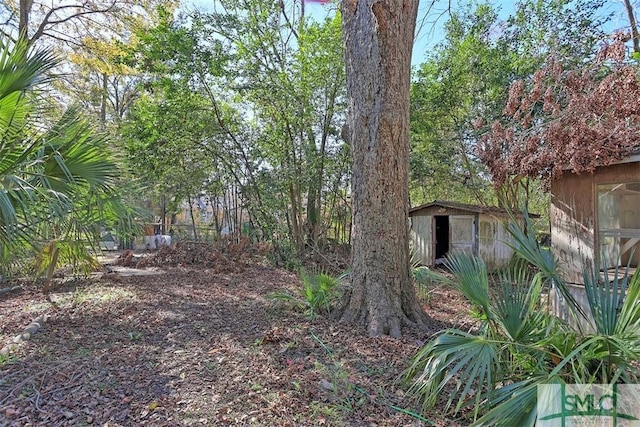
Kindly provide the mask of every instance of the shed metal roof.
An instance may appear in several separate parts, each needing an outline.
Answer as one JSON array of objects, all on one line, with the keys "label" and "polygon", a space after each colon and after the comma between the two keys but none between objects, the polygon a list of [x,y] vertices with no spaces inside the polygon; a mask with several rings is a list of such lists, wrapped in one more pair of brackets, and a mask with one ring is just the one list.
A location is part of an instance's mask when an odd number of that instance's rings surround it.
[{"label": "shed metal roof", "polygon": [[[409,216],[416,212],[427,208],[436,207],[440,207],[465,211],[472,213],[497,215],[504,216],[509,216],[509,211],[505,209],[497,207],[467,204],[459,203],[459,202],[435,200],[436,201],[414,207],[409,210]],[[533,218],[538,218],[540,215],[529,213],[529,216]],[[516,212],[517,215],[521,215],[521,212]]]}]

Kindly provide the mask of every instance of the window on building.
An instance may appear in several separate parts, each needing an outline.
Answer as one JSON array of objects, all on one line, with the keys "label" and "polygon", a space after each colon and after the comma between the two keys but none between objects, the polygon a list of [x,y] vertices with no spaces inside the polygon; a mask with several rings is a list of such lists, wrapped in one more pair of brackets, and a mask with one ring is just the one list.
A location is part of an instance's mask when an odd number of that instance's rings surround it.
[{"label": "window on building", "polygon": [[640,260],[640,182],[621,183],[601,185],[597,185],[597,227],[600,263],[603,268],[607,267],[611,268],[617,265],[625,267],[628,265],[636,269]]}]

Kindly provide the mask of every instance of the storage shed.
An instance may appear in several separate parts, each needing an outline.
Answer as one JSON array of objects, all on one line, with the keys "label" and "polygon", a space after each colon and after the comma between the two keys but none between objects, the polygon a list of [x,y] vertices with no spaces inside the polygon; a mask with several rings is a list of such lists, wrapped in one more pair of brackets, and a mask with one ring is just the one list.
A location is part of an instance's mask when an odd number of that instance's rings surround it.
[{"label": "storage shed", "polygon": [[507,264],[513,255],[513,251],[507,244],[511,237],[504,225],[510,218],[506,210],[499,208],[465,204],[447,201],[436,201],[415,207],[409,210],[409,215],[411,222],[411,242],[415,256],[423,265],[432,266],[440,264],[448,253],[458,251],[466,251],[482,258],[490,269],[497,269]]},{"label": "storage shed", "polygon": [[552,182],[551,232],[552,250],[558,262],[564,281],[575,284],[585,284],[582,277],[585,261],[594,262],[604,268],[612,269],[618,266],[637,268],[640,261],[640,153],[636,153],[622,161],[606,166],[597,167],[593,173],[576,174],[568,172]]},{"label": "storage shed", "polygon": [[[603,279],[607,276],[611,281],[617,266],[618,274],[624,273],[628,266],[631,274],[636,271],[640,262],[640,151],[619,162],[606,166],[597,167],[593,173],[575,174],[568,171],[551,183],[552,204],[551,209],[551,249],[558,263],[560,273],[572,295],[582,307],[588,308],[588,301],[584,286],[583,271],[586,265],[590,263],[600,267],[600,274]],[[552,296],[554,311],[557,315],[574,324],[575,320],[569,315],[562,297],[554,289]],[[586,310],[588,320],[580,322],[588,331],[593,329],[590,311]]]}]

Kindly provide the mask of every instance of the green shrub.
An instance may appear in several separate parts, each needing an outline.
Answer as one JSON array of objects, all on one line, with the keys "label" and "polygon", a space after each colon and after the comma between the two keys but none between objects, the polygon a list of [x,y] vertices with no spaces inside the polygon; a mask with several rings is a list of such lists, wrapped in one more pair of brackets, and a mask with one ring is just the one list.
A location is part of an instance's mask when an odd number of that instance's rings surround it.
[{"label": "green shrub", "polygon": [[432,278],[433,271],[421,264],[416,253],[412,248],[410,256],[410,268],[412,277],[416,287],[416,294],[419,299],[427,304],[429,300],[437,282],[438,275],[435,281]]},{"label": "green shrub", "polygon": [[312,317],[318,314],[330,314],[332,300],[335,295],[339,281],[335,278],[325,273],[311,274],[303,273],[301,277],[303,285],[304,295]]},{"label": "green shrub", "polygon": [[332,309],[332,306],[339,296],[339,285],[341,281],[341,277],[335,278],[325,273],[309,273],[303,272],[301,275],[302,287],[298,295],[292,295],[287,292],[274,293],[269,296],[272,300],[285,301],[293,304],[295,308],[306,312],[311,318],[315,318],[316,316],[330,314]]}]

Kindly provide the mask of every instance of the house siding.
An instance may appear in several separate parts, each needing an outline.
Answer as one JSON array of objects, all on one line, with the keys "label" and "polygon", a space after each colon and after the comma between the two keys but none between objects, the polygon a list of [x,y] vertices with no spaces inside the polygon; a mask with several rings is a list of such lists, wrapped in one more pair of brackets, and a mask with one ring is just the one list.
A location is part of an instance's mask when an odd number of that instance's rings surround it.
[{"label": "house siding", "polygon": [[599,246],[595,230],[597,219],[595,199],[595,187],[599,184],[607,184],[621,182],[640,181],[640,163],[624,163],[596,168],[593,174],[575,174],[567,172],[560,178],[552,182],[551,232],[552,250],[559,264],[561,276],[567,283],[584,284],[582,277],[582,271],[586,261],[593,263],[596,250]]}]

